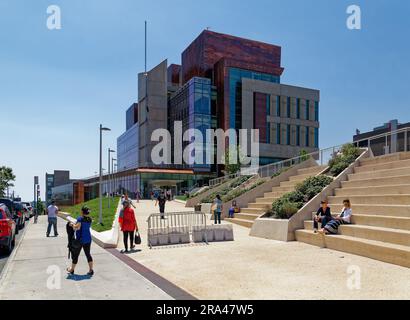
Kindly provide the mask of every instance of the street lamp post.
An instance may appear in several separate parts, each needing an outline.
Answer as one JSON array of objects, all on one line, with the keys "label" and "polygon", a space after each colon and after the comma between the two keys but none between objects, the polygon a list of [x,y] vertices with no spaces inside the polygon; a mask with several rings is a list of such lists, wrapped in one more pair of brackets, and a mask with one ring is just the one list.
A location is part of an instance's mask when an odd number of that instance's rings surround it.
[{"label": "street lamp post", "polygon": [[112,168],[110,171],[111,153],[115,153],[115,150],[108,148],[108,168],[107,181],[108,199],[108,208],[110,208],[111,189],[111,172]]},{"label": "street lamp post", "polygon": [[102,219],[102,132],[105,131],[110,131],[111,129],[104,127],[103,127],[101,123],[99,128],[100,138],[100,143],[99,162],[99,224],[101,225],[103,224]]},{"label": "street lamp post", "polygon": [[111,188],[114,194],[115,188],[115,176],[114,161],[118,160],[114,158],[112,158],[111,161],[111,165],[112,179],[111,179],[113,183],[112,184]]}]

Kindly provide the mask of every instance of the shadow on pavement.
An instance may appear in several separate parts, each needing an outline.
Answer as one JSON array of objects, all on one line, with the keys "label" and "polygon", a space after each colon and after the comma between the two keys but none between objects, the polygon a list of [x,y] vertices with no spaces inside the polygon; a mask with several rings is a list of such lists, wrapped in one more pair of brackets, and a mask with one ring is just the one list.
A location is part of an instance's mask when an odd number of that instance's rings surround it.
[{"label": "shadow on pavement", "polygon": [[77,274],[72,275],[68,274],[66,279],[68,280],[79,281],[89,280],[93,277],[91,276],[86,274],[84,275],[75,275]]}]

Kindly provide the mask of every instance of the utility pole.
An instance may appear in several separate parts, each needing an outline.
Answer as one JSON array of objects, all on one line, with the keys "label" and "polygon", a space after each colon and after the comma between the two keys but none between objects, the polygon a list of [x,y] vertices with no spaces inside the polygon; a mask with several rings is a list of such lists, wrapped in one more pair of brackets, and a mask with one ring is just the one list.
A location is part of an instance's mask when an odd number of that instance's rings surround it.
[{"label": "utility pole", "polygon": [[100,134],[100,139],[99,166],[99,224],[101,225],[103,224],[102,215],[102,169],[102,132],[105,131],[110,131],[110,129],[102,126],[102,124],[100,124],[99,132]]},{"label": "utility pole", "polygon": [[111,190],[111,174],[110,167],[111,157],[111,153],[114,153],[115,151],[109,148],[108,149],[108,168],[107,181],[108,199],[108,208],[110,208]]}]

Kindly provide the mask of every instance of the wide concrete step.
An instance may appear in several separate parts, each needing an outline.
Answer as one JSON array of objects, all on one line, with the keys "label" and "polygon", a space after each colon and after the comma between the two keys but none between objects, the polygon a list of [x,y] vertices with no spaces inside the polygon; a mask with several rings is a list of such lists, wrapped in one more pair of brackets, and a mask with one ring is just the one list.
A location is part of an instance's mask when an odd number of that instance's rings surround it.
[{"label": "wide concrete step", "polygon": [[264,198],[279,198],[287,192],[269,192],[264,194]]},{"label": "wide concrete step", "polygon": [[240,225],[247,228],[252,228],[253,224],[253,221],[248,220],[244,219],[234,218],[225,218],[225,220],[235,224]]},{"label": "wide concrete step", "polygon": [[403,167],[399,168],[382,170],[371,172],[366,172],[349,174],[348,176],[348,180],[351,181],[368,179],[377,178],[389,177],[403,175],[410,175],[410,167]]},{"label": "wide concrete step", "polygon": [[338,196],[344,196],[344,197],[352,195],[374,195],[397,194],[397,195],[404,194],[410,194],[410,183],[405,185],[395,185],[373,186],[361,187],[343,188],[339,188],[335,190],[335,195]]},{"label": "wide concrete step", "polygon": [[339,234],[349,236],[378,241],[408,246],[410,246],[410,231],[380,227],[360,225],[341,225],[339,228]]},{"label": "wide concrete step", "polygon": [[261,215],[257,214],[241,213],[243,212],[239,213],[235,213],[235,215],[234,217],[238,219],[245,220],[253,221],[257,219],[257,218]]},{"label": "wide concrete step", "polygon": [[272,188],[272,192],[269,193],[278,193],[282,194],[293,191],[294,189],[294,187],[292,186],[287,186],[283,187],[274,187]]},{"label": "wide concrete step", "polygon": [[298,174],[300,175],[291,176],[289,179],[289,181],[303,181],[308,178],[316,175],[314,174]]},{"label": "wide concrete step", "polygon": [[[354,214],[351,219],[352,225],[370,226],[386,228],[410,231],[410,217],[393,217],[389,216],[367,215],[362,215]],[[304,221],[304,228],[308,230],[313,230],[313,225],[314,213],[312,216],[312,220],[308,220]],[[336,213],[331,215],[336,216]],[[319,228],[321,225],[319,222]]]},{"label": "wide concrete step", "polygon": [[358,255],[389,263],[390,263],[410,268],[410,248],[407,246],[360,238],[342,235],[325,235],[315,234],[311,231],[307,230],[296,230],[295,235],[297,240],[306,243],[317,246]]},{"label": "wide concrete step", "polygon": [[271,208],[272,204],[272,202],[268,202],[264,203],[265,202],[260,202],[258,203],[248,203],[248,208],[256,208],[267,209]]},{"label": "wide concrete step", "polygon": [[410,194],[402,194],[398,195],[394,194],[388,194],[386,195],[359,195],[355,196],[351,195],[347,197],[345,196],[329,196],[328,199],[329,205],[336,204],[342,204],[344,199],[349,198],[353,207],[356,204],[370,204],[393,205],[410,205]]},{"label": "wide concrete step", "polygon": [[261,214],[267,211],[265,210],[267,209],[259,208],[251,208],[247,207],[249,208],[241,208],[241,213],[257,214]]},{"label": "wide concrete step", "polygon": [[306,174],[310,174],[315,175],[323,171],[326,167],[327,166],[313,166],[308,168],[298,169],[298,174],[302,174],[302,175]]},{"label": "wide concrete step", "polygon": [[256,201],[258,203],[268,203],[272,204],[272,202],[280,198],[278,197],[265,197],[261,198],[257,198]]},{"label": "wide concrete step", "polygon": [[[410,205],[391,205],[369,204],[360,204],[356,203],[352,205],[353,216],[357,214],[364,215],[373,215],[384,216],[405,217],[410,217]],[[334,214],[342,211],[343,205],[339,204],[331,205],[331,210]]]},{"label": "wide concrete step", "polygon": [[280,183],[280,186],[283,187],[290,187],[294,189],[295,186],[299,183],[303,181],[304,180],[299,180],[301,181],[284,181]]},{"label": "wide concrete step", "polygon": [[410,231],[410,217],[395,217],[389,216],[371,215],[367,215],[353,214],[351,220],[352,224],[380,227]]},{"label": "wide concrete step", "polygon": [[355,169],[355,173],[370,172],[372,172],[382,170],[399,168],[406,167],[410,167],[410,159],[406,160],[402,160],[389,162],[375,164],[371,164],[357,167]]},{"label": "wide concrete step", "polygon": [[381,178],[372,178],[360,180],[344,181],[342,183],[342,188],[361,187],[375,186],[394,185],[404,185],[409,183],[410,181],[410,175],[395,175],[397,176],[393,176]]},{"label": "wide concrete step", "polygon": [[391,154],[374,157],[361,159],[360,162],[360,166],[365,166],[379,164],[397,161],[400,161],[400,157],[399,153],[393,153],[395,154]]}]

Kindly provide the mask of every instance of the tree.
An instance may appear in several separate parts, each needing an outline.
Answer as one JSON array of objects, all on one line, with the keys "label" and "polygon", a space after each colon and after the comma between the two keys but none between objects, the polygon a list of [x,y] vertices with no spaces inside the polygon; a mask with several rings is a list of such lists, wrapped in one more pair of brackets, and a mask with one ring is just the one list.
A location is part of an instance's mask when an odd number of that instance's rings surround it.
[{"label": "tree", "polygon": [[41,202],[41,198],[39,198],[37,202],[37,209],[38,215],[41,215],[43,212],[45,208],[45,207],[42,201]]},{"label": "tree", "polygon": [[1,167],[0,168],[0,196],[4,197],[5,195],[6,190],[10,187],[12,187],[15,185],[11,182],[15,181],[16,177],[14,176],[12,168],[4,166],[3,166]]},{"label": "tree", "polygon": [[231,145],[226,149],[225,156],[225,172],[228,174],[234,174],[238,172],[241,168],[241,166],[244,161],[245,157],[241,151],[240,147]]}]

